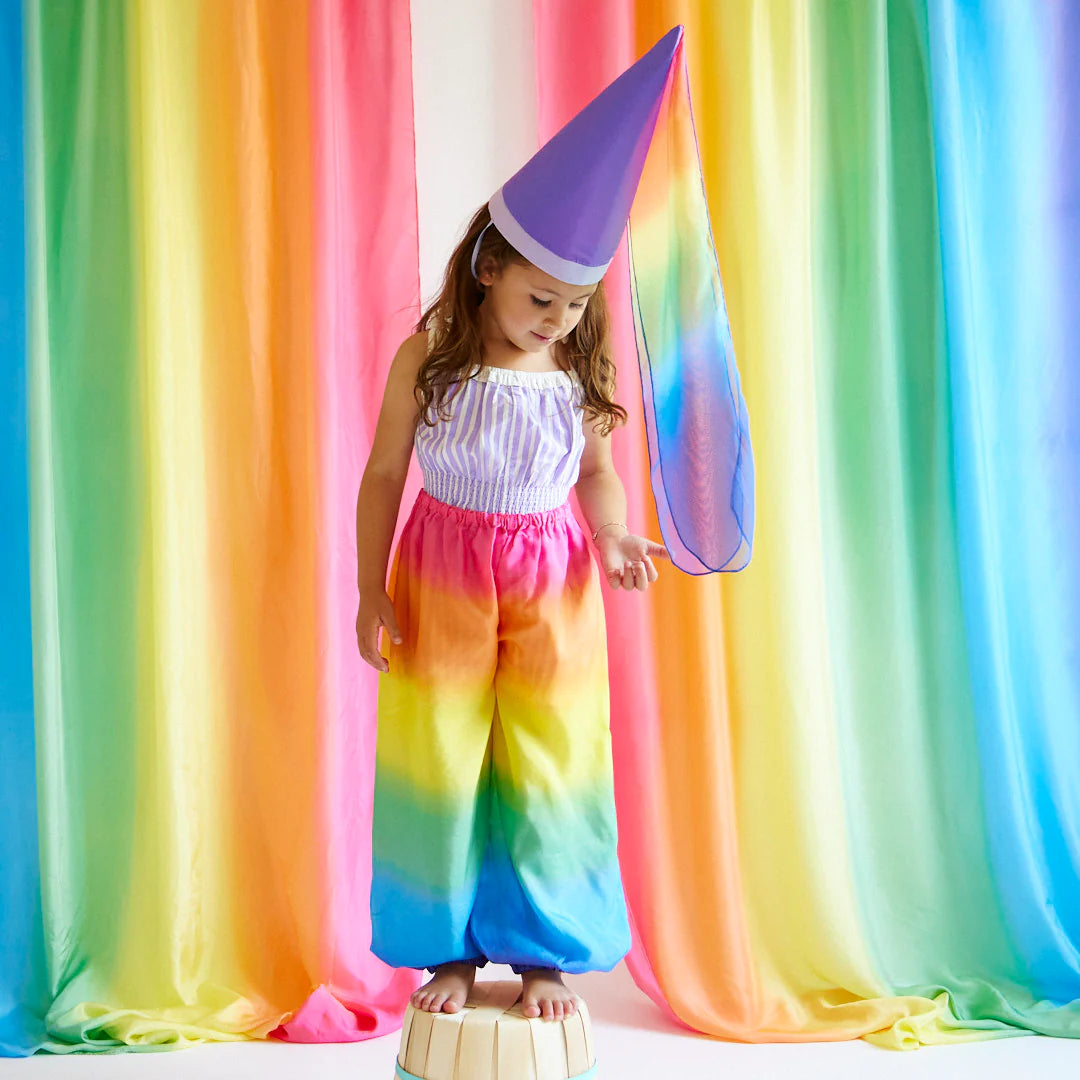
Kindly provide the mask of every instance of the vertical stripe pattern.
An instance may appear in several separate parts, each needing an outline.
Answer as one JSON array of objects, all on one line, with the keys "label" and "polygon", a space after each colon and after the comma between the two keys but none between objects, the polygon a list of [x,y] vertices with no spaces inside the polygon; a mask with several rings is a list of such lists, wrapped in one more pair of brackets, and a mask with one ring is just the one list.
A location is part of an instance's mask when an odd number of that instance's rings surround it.
[{"label": "vertical stripe pattern", "polygon": [[533,371],[484,366],[464,382],[448,404],[450,419],[434,418],[434,427],[421,423],[416,429],[415,450],[424,478],[424,489],[441,502],[489,513],[530,513],[553,509],[565,503],[578,476],[585,441],[580,381],[572,373],[560,371]]}]

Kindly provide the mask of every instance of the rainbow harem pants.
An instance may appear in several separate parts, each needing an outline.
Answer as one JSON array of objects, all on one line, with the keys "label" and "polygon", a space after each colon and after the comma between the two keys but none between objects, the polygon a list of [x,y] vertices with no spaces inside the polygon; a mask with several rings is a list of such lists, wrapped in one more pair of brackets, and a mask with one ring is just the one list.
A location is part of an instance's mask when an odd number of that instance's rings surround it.
[{"label": "rainbow harem pants", "polygon": [[396,646],[386,638],[389,672],[380,676],[373,826],[372,951],[390,966],[423,968],[454,960],[512,964],[516,970],[548,966],[572,973],[613,968],[631,946],[617,852],[604,615],[599,572],[569,504],[537,514],[487,513],[446,505],[421,490],[400,538],[391,573],[391,593],[403,640]]}]

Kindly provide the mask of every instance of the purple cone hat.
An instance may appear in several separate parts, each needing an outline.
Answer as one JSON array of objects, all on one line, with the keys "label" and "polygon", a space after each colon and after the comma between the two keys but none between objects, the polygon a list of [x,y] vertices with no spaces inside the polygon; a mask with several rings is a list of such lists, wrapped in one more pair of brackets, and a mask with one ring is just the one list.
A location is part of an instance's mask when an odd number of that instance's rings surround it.
[{"label": "purple cone hat", "polygon": [[[489,199],[492,223],[516,250],[540,269],[570,285],[598,283],[610,265],[629,221],[630,283],[652,486],[661,533],[674,565],[691,575],[742,569],[750,560],[754,522],[754,472],[747,412],[742,393],[701,172],[681,26],[676,26],[580,111]],[[480,244],[478,237],[473,252],[473,275]]]},{"label": "purple cone hat", "polygon": [[680,25],[673,29],[574,117],[492,196],[488,203],[492,222],[506,240],[533,264],[567,284],[586,285],[600,281],[613,258],[627,222],[676,53],[684,33]]}]

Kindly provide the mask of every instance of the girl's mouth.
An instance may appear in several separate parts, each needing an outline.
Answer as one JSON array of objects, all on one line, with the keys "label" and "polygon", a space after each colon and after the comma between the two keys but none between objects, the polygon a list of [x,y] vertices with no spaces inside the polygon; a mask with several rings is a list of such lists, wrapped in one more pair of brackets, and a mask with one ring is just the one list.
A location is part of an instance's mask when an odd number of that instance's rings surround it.
[{"label": "girl's mouth", "polygon": [[534,331],[533,333],[536,337],[542,341],[547,342],[552,339],[539,334]]}]

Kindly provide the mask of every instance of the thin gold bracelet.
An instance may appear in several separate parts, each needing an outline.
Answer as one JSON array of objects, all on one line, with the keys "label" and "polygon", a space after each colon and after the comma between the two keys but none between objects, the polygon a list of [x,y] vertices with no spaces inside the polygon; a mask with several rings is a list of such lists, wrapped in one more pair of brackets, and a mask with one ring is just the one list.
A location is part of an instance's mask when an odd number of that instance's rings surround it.
[{"label": "thin gold bracelet", "polygon": [[599,532],[603,529],[611,525],[619,525],[629,532],[628,528],[624,523],[612,521],[613,522],[608,522],[600,526],[593,534],[592,540],[595,544]]}]

